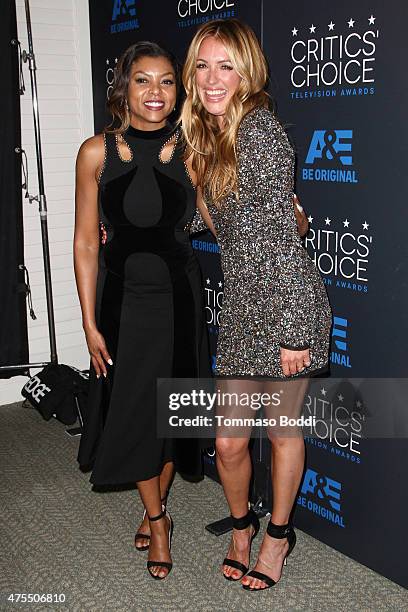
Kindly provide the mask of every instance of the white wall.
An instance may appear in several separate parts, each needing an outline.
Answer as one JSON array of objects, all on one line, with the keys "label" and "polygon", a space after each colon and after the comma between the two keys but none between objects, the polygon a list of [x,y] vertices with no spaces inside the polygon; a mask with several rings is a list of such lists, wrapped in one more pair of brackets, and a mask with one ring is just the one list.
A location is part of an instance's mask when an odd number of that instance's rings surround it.
[{"label": "white wall", "polygon": [[[36,57],[41,134],[47,204],[58,354],[60,362],[83,368],[88,367],[88,358],[81,323],[80,310],[75,285],[72,261],[72,244],[74,213],[74,170],[76,153],[82,141],[93,133],[92,89],[88,5],[88,0],[30,0],[34,52]],[[36,322],[28,318],[29,334],[30,362],[49,361],[49,345],[40,226],[37,202],[29,205],[25,199],[24,214],[25,263],[29,271]],[[30,77],[27,63],[23,66],[26,92],[21,98],[22,124],[22,145],[28,156],[30,193],[38,195]],[[15,377],[8,380],[0,380],[0,405],[22,399],[20,391],[27,377]],[[23,49],[28,49],[24,0],[16,0],[19,39]]]}]

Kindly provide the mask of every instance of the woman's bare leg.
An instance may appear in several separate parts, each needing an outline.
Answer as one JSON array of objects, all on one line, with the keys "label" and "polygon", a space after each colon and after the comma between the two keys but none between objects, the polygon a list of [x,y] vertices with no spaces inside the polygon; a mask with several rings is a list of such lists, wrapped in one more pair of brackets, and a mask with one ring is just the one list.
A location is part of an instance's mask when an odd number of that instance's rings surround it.
[{"label": "woman's bare leg", "polygon": [[[247,428],[226,428],[219,427],[217,432],[216,447],[216,458],[217,468],[229,507],[231,515],[239,519],[248,513],[249,488],[252,468],[248,445],[251,430]],[[253,530],[252,525],[243,530],[233,530],[230,546],[226,557],[240,562],[247,566],[249,562],[249,543]],[[248,386],[256,388],[253,381],[225,380],[218,382],[218,391],[226,393],[248,393]],[[222,414],[226,417],[246,417],[253,416],[246,406],[243,410],[238,404],[228,406],[218,407],[217,413]],[[225,576],[239,579],[242,575],[242,571],[223,564],[222,569]],[[234,435],[235,430],[240,437],[227,437]]]},{"label": "woman's bare leg", "polygon": [[[168,518],[166,516],[161,519],[150,523],[151,538],[149,548],[148,559],[156,561],[171,562],[171,558],[168,543],[168,532],[170,527]],[[148,517],[154,517],[158,515],[162,512],[161,496],[160,491],[160,478],[157,476],[147,480],[137,482],[139,492],[143,503],[146,509],[146,513]],[[169,569],[158,566],[155,566],[149,569],[153,574],[164,578],[168,573]]]},{"label": "woman's bare leg", "polygon": [[[163,500],[166,496],[172,481],[174,473],[174,462],[169,462],[164,465],[159,479],[160,493],[161,500]],[[145,534],[149,536],[151,535],[150,529],[150,525],[148,517],[147,512],[139,527],[137,531],[138,533]],[[149,545],[150,538],[138,538],[135,544],[137,548],[138,547],[150,546]]]},{"label": "woman's bare leg", "polygon": [[[284,525],[288,523],[303,473],[305,454],[304,442],[301,429],[294,427],[290,428],[279,428],[268,432],[271,443],[271,455],[273,499],[273,507],[271,517],[271,522],[277,525]],[[289,547],[287,539],[280,539],[272,538],[266,534],[262,543],[257,564],[253,569],[269,576],[276,581],[280,579],[283,562]],[[268,412],[277,419],[280,414],[296,419],[300,414],[308,382],[304,380],[289,382],[291,386],[285,389],[286,399],[279,408]],[[254,588],[263,588],[267,585],[260,580],[245,576],[241,582]],[[265,392],[273,393],[273,386],[277,383],[268,383]]]}]

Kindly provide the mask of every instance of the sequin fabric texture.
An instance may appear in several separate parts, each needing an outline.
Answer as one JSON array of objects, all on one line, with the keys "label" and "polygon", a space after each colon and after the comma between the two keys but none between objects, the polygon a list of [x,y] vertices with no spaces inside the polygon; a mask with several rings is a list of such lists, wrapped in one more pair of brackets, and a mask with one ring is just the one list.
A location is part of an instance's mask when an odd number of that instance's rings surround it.
[{"label": "sequin fabric texture", "polygon": [[[232,194],[216,207],[204,192],[205,201],[214,224],[221,253],[221,263],[224,276],[224,293],[220,324],[215,374],[219,376],[264,376],[284,379],[280,361],[280,347],[296,349],[310,348],[311,364],[301,375],[316,373],[327,368],[332,317],[326,291],[319,273],[304,247],[299,236],[293,207],[294,171],[294,152],[282,127],[273,114],[265,108],[256,108],[244,117],[238,130],[237,144],[239,200]],[[197,214],[190,228],[191,234],[204,228],[201,217]]]}]

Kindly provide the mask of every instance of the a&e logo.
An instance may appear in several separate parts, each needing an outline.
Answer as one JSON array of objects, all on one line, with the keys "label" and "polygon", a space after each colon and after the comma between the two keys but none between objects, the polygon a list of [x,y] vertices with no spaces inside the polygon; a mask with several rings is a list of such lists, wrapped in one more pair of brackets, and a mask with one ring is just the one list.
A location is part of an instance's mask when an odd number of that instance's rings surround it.
[{"label": "a&e logo", "polygon": [[113,0],[112,20],[110,30],[111,34],[138,29],[139,27],[139,21],[136,17],[136,7],[135,9],[136,0]]},{"label": "a&e logo", "polygon": [[297,503],[308,510],[324,519],[344,528],[345,526],[341,508],[341,503],[342,487],[341,483],[310,468],[306,472],[303,481],[300,494]]},{"label": "a&e logo", "polygon": [[353,130],[317,130],[313,133],[305,161],[305,165],[310,166],[302,168],[302,179],[309,181],[339,182],[350,183],[358,183],[358,179],[356,171],[352,169],[353,163],[352,148],[353,134]]},{"label": "a&e logo", "polygon": [[332,340],[331,363],[343,366],[351,369],[350,356],[348,353],[348,335],[349,323],[347,319],[337,316],[333,316]]}]

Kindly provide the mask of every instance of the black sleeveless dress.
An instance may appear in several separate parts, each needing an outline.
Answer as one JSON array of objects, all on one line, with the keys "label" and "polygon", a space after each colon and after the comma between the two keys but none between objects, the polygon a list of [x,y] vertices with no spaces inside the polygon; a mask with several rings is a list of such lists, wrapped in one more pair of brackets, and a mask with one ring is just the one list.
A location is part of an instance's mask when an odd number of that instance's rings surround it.
[{"label": "black sleeveless dress", "polygon": [[189,378],[210,375],[209,357],[200,268],[192,249],[187,228],[195,212],[196,195],[177,143],[169,162],[160,161],[160,152],[173,133],[167,128],[151,131],[140,131],[130,127],[123,136],[132,157],[129,161],[121,159],[115,135],[105,134],[106,156],[99,183],[99,208],[101,232],[96,315],[98,328],[104,337],[114,365],[107,367],[109,375],[98,380],[91,366],[88,403],[78,457],[81,468],[93,468],[90,481],[97,485],[132,483],[159,475],[165,462],[173,459],[178,470],[185,475],[195,477],[201,473],[200,447],[197,440],[159,440],[156,435],[156,378]]}]

